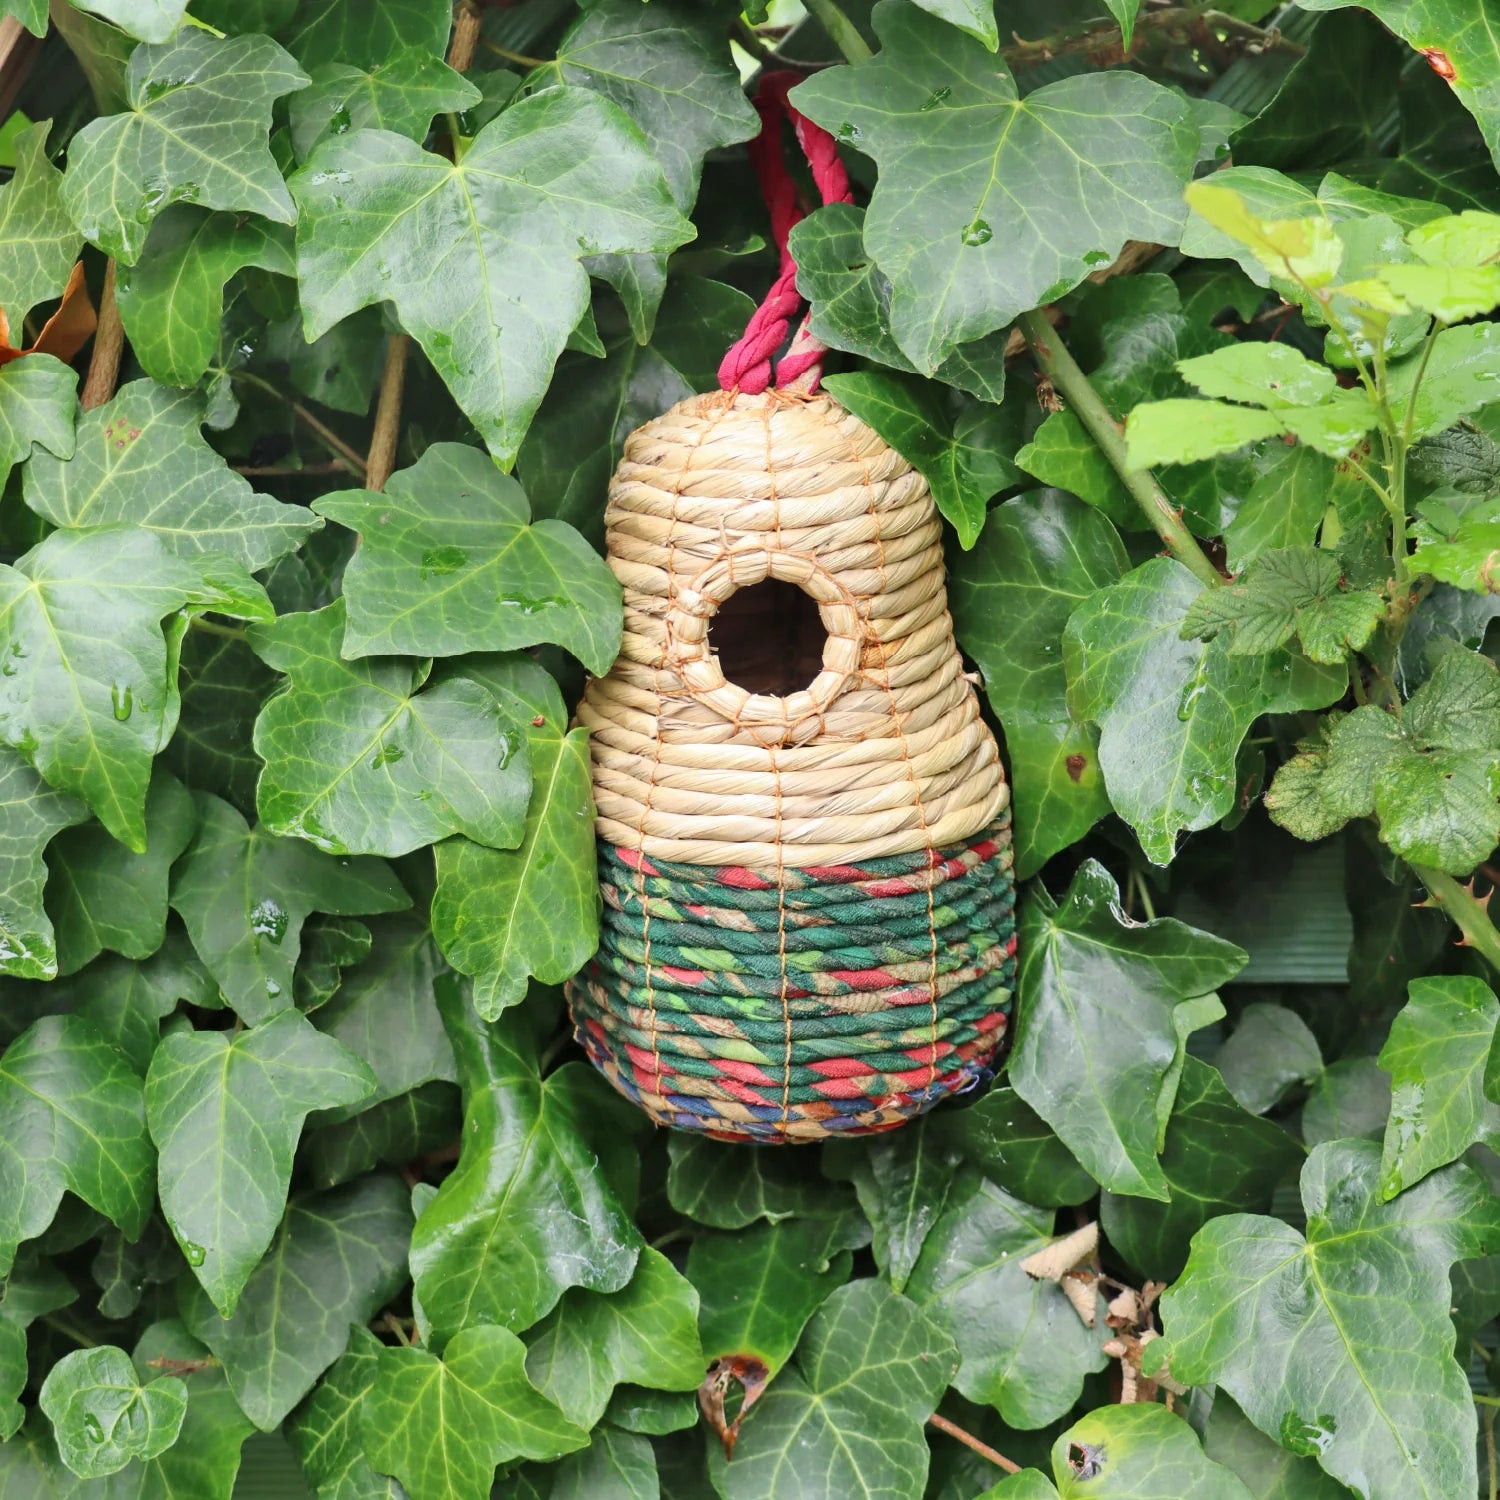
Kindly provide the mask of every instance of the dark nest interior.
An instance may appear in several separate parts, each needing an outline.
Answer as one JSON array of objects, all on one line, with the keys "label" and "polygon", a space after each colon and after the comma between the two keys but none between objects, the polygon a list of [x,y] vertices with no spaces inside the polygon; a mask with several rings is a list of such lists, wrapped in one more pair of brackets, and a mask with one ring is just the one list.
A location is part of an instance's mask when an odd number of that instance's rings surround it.
[{"label": "dark nest interior", "polygon": [[752,693],[784,695],[808,687],[821,668],[826,633],[815,601],[797,586],[774,578],[740,589],[719,607],[709,629],[709,646],[716,652],[726,679]]}]

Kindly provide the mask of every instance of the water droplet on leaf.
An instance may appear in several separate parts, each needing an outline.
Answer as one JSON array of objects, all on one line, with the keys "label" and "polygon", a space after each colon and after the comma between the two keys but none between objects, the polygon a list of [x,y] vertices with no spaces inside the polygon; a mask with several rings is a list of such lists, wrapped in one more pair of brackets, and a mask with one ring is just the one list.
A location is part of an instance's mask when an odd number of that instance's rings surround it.
[{"label": "water droplet on leaf", "polygon": [[981,246],[989,242],[994,235],[991,227],[986,220],[976,217],[964,230],[961,237],[963,243],[967,246]]},{"label": "water droplet on leaf", "polygon": [[183,1239],[179,1243],[190,1266],[197,1267],[201,1266],[205,1259],[206,1253],[203,1247],[189,1240]]},{"label": "water droplet on leaf", "polygon": [[274,899],[266,898],[255,904],[250,913],[251,929],[256,935],[266,937],[273,943],[279,944],[284,937],[288,922],[287,913]]},{"label": "water droplet on leaf", "polygon": [[945,86],[933,92],[930,96],[920,107],[920,112],[932,110],[942,105],[951,95],[951,87]]},{"label": "water droplet on leaf", "polygon": [[420,577],[425,579],[431,576],[444,576],[452,574],[465,566],[469,559],[466,551],[453,545],[424,550],[421,558]]},{"label": "water droplet on leaf", "polygon": [[96,1444],[104,1442],[105,1433],[102,1425],[97,1416],[92,1413],[86,1413],[84,1420],[84,1430],[90,1440]]},{"label": "water droplet on leaf", "polygon": [[117,721],[124,722],[130,718],[133,710],[133,699],[131,690],[127,684],[115,683],[111,689],[111,700],[113,715]]}]

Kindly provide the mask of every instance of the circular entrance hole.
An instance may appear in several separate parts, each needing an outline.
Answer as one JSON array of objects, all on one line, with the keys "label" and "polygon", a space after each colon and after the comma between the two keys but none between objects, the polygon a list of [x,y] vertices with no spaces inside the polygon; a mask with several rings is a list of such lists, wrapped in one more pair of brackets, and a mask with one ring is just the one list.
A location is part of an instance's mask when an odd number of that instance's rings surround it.
[{"label": "circular entrance hole", "polygon": [[725,679],[752,694],[786,695],[808,687],[821,669],[827,635],[815,600],[796,585],[772,577],[760,583],[739,589],[719,606],[709,626],[708,645],[717,655]]}]

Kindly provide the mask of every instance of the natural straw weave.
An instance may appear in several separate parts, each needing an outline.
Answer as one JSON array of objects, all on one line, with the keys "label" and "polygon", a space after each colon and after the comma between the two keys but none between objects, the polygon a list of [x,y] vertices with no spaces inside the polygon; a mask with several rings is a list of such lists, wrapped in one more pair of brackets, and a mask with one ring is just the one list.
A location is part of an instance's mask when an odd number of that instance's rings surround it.
[{"label": "natural straw weave", "polygon": [[[941,531],[925,479],[881,439],[829,397],[782,389],[753,395],[722,391],[687,399],[628,437],[605,512],[609,562],[625,592],[622,653],[608,676],[589,682],[577,718],[589,729],[606,909],[601,955],[569,989],[580,1037],[614,1084],[662,1122],[745,1139],[792,1140],[892,1126],[983,1073],[1003,1035],[1014,953],[1007,783],[952,634],[943,579]],[[731,596],[771,577],[796,586],[815,599],[825,638],[806,663],[811,682],[776,696],[726,681],[708,627]],[[763,659],[794,678],[800,649],[762,618]]]}]

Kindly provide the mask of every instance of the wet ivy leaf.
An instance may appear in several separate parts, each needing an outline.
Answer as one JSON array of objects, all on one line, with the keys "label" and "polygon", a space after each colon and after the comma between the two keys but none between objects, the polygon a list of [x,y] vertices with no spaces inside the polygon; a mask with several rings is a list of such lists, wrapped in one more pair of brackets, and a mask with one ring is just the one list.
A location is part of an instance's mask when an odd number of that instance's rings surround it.
[{"label": "wet ivy leaf", "polygon": [[48,848],[48,901],[56,926],[60,974],[74,973],[106,949],[136,960],[146,960],[162,946],[167,928],[169,869],[191,840],[196,828],[196,810],[190,793],[169,772],[155,772],[146,803],[147,853],[136,855],[94,825],[61,833]]},{"label": "wet ivy leaf", "polygon": [[1225,1392],[1216,1393],[1203,1434],[1203,1448],[1209,1458],[1237,1475],[1256,1500],[1349,1500],[1350,1492],[1324,1472],[1314,1458],[1295,1455],[1254,1427]]},{"label": "wet ivy leaf", "polygon": [[964,1110],[945,1110],[932,1117],[930,1129],[1005,1191],[1029,1205],[1053,1207],[1078,1205],[1094,1195],[1098,1186],[1054,1132],[1009,1085],[993,1087],[982,1099]]},{"label": "wet ivy leaf", "polygon": [[1181,1003],[1212,992],[1242,969],[1247,956],[1236,946],[1170,918],[1135,924],[1121,909],[1117,886],[1104,868],[1091,859],[1082,866],[1060,905],[1039,885],[1023,904],[1020,924],[1018,992],[1021,1018],[1007,1076],[1018,1094],[1047,1121],[1094,1180],[1115,1192],[1167,1201],[1170,1189],[1157,1157],[1158,1120],[1168,1076],[1180,1052],[1175,1013]]},{"label": "wet ivy leaf", "polygon": [[74,451],[75,375],[69,367],[47,354],[30,354],[0,366],[0,489],[16,464],[24,462],[39,448],[59,458],[70,458]]},{"label": "wet ivy leaf", "polygon": [[703,1136],[673,1133],[668,1138],[667,1195],[673,1208],[702,1225],[725,1230],[742,1229],[763,1219],[773,1224],[795,1218],[820,1218],[841,1214],[855,1207],[854,1195],[848,1189],[832,1185],[818,1172],[818,1164],[809,1153],[777,1153],[712,1140]]},{"label": "wet ivy leaf", "polygon": [[1253,1423],[1295,1453],[1317,1457],[1324,1470],[1375,1500],[1403,1500],[1414,1492],[1465,1499],[1475,1486],[1475,1415],[1464,1373],[1453,1357],[1448,1270],[1454,1261],[1492,1252],[1500,1243],[1500,1207],[1468,1167],[1443,1167],[1388,1206],[1380,1203],[1380,1148],[1369,1141],[1335,1141],[1315,1149],[1302,1172],[1302,1195],[1308,1221],[1306,1237],[1277,1220],[1247,1215],[1221,1216],[1198,1232],[1185,1274],[1162,1302],[1173,1375],[1193,1385],[1213,1381],[1230,1393]]},{"label": "wet ivy leaf", "polygon": [[294,974],[293,997],[297,1007],[310,1014],[328,1003],[342,988],[344,970],[360,963],[369,956],[373,942],[370,926],[352,918],[328,917],[314,914],[303,928],[303,950]]},{"label": "wet ivy leaf", "polygon": [[255,1023],[291,1006],[303,924],[312,911],[358,916],[400,911],[412,902],[383,860],[333,858],[298,840],[278,838],[248,824],[223,800],[200,792],[197,796],[200,820],[198,835],[175,871],[170,903],[184,921],[197,953],[221,987],[231,1006],[248,1022]]},{"label": "wet ivy leaf", "polygon": [[529,1338],[526,1365],[527,1378],[581,1428],[590,1429],[600,1421],[616,1386],[625,1381],[667,1391],[695,1391],[703,1376],[705,1361],[698,1330],[699,1299],[695,1287],[659,1251],[643,1247],[630,1282],[620,1290],[607,1295],[577,1287],[569,1291]]},{"label": "wet ivy leaf", "polygon": [[53,1366],[42,1385],[38,1404],[52,1423],[61,1455],[70,1470],[86,1480],[115,1474],[133,1459],[150,1460],[177,1441],[187,1409],[187,1388],[179,1378],[166,1374],[142,1384],[127,1354],[117,1347],[106,1345],[75,1350]]},{"label": "wet ivy leaf", "polygon": [[248,481],[233,471],[202,437],[203,410],[196,394],[174,393],[145,380],[128,383],[109,403],[78,418],[76,449],[66,463],[44,454],[27,466],[22,490],[28,507],[56,525],[73,530],[127,524],[141,527],[171,552],[188,560],[208,551],[228,557],[252,571],[295,549],[319,523],[302,508],[254,494]]},{"label": "wet ivy leaf", "polygon": [[1164,865],[1173,857],[1177,832],[1207,827],[1230,812],[1236,793],[1235,755],[1244,736],[1259,714],[1325,706],[1346,691],[1344,671],[1314,666],[1279,652],[1260,658],[1231,657],[1222,639],[1199,645],[1181,639],[1182,621],[1203,587],[1183,565],[1156,557],[1084,602],[1071,615],[1063,641],[1071,704],[1077,716],[1100,724],[1100,764],[1112,805],[1133,827],[1151,861]]},{"label": "wet ivy leaf", "polygon": [[567,648],[595,673],[606,672],[618,651],[621,625],[619,587],[602,560],[572,527],[556,520],[533,521],[521,488],[479,450],[455,444],[434,444],[413,467],[394,475],[384,495],[366,491],[341,492],[318,501],[317,511],[361,534],[363,545],[344,575],[349,620],[342,651],[351,658],[381,653],[436,657],[476,651],[508,651],[546,641]]},{"label": "wet ivy leaf", "polygon": [[128,109],[95,119],[71,138],[68,169],[61,190],[63,202],[86,239],[130,266],[141,256],[153,218],[172,203],[187,201],[212,209],[252,212],[278,223],[293,223],[296,211],[266,142],[274,100],[307,85],[307,77],[285,51],[263,35],[218,39],[196,28],[184,26],[172,40],[134,49],[124,77]]},{"label": "wet ivy leaf", "polygon": [[139,1077],[92,1025],[80,1017],[57,1017],[39,1019],[8,1046],[0,1060],[0,1265],[8,1267],[19,1242],[40,1236],[51,1224],[66,1191],[75,1194],[133,1238],[140,1234],[152,1209],[156,1157],[147,1131]]},{"label": "wet ivy leaf", "polygon": [[1387,1202],[1440,1167],[1458,1159],[1475,1143],[1500,1144],[1500,1107],[1486,1097],[1485,1082],[1500,1006],[1490,988],[1480,979],[1451,976],[1413,980],[1408,1003],[1397,1015],[1377,1061],[1392,1080],[1391,1112],[1385,1129],[1380,1197]]},{"label": "wet ivy leaf", "polygon": [[482,98],[479,89],[422,47],[405,47],[373,62],[368,69],[341,62],[327,62],[311,70],[312,85],[291,99],[289,113],[292,144],[299,160],[305,160],[322,139],[364,129],[387,130],[421,143],[435,114],[466,110]]},{"label": "wet ivy leaf", "polygon": [[[313,339],[362,306],[388,299],[497,458],[509,466],[549,382],[553,366],[588,303],[588,282],[580,257],[609,253],[670,251],[692,236],[692,227],[678,214],[658,166],[632,122],[617,106],[583,89],[557,88],[520,100],[479,132],[457,165],[387,131],[362,131],[324,141],[291,183],[298,202],[298,276],[307,335]],[[542,158],[551,164],[544,177],[535,168]],[[518,256],[527,263],[526,274],[517,278]]]},{"label": "wet ivy leaf", "polygon": [[998,49],[999,40],[992,0],[915,0],[924,9],[977,38],[993,53]]},{"label": "wet ivy leaf", "polygon": [[521,843],[516,850],[493,850],[459,837],[437,846],[437,886],[432,907],[433,932],[446,958],[459,971],[474,976],[475,1005],[488,1020],[524,997],[530,976],[554,984],[574,974],[597,947],[599,906],[587,731],[567,728],[566,709],[555,681],[537,663],[518,657],[465,661],[463,671],[492,692],[511,722],[525,726],[532,774],[532,793]]},{"label": "wet ivy leaf", "polygon": [[305,1118],[313,1110],[352,1102],[370,1093],[374,1081],[368,1068],[338,1043],[319,1033],[294,1010],[241,1033],[175,1030],[158,1046],[145,1082],[146,1114],[160,1153],[159,1192],[168,1224],[196,1277],[224,1318],[232,1317],[244,1286],[275,1234],[286,1200],[294,1149]]},{"label": "wet ivy leaf", "polygon": [[955,346],[977,339],[1076,285],[1095,267],[1112,261],[1128,238],[1175,244],[1182,226],[1181,194],[1197,155],[1198,131],[1183,100],[1142,77],[1120,73],[1066,79],[1038,88],[1019,100],[1010,73],[978,41],[958,38],[939,21],[910,6],[887,6],[874,19],[883,51],[867,64],[826,70],[798,86],[793,103],[836,136],[874,157],[882,169],[865,220],[865,247],[892,284],[890,323],[896,342],[922,373],[931,373]]},{"label": "wet ivy leaf", "polygon": [[290,230],[251,215],[209,211],[185,202],[164,210],[153,224],[140,262],[117,271],[116,301],[132,350],[149,377],[171,387],[195,385],[213,360],[224,309],[225,285],[239,271],[250,265],[288,277],[295,273]]},{"label": "wet ivy leaf", "polygon": [[333,1187],[352,1180],[378,1166],[398,1166],[457,1141],[461,1131],[462,1119],[458,1088],[448,1083],[434,1082],[366,1109],[350,1118],[331,1125],[310,1125],[305,1132],[299,1152],[299,1166],[306,1171],[309,1182],[318,1187]]},{"label": "wet ivy leaf", "polygon": [[482,844],[509,848],[521,840],[530,787],[529,758],[523,728],[508,721],[488,689],[459,675],[427,686],[430,662],[371,658],[345,662],[339,651],[345,636],[345,604],[340,600],[315,613],[283,615],[248,638],[262,660],[287,676],[283,688],[266,703],[256,723],[255,749],[265,762],[256,797],[262,824],[276,834],[302,837],[327,853],[399,856],[459,832]]},{"label": "wet ivy leaf", "polygon": [[1073,610],[1095,591],[1116,581],[1127,571],[1126,553],[1112,525],[1103,515],[1058,490],[1040,490],[1017,496],[991,511],[974,551],[950,558],[949,599],[959,640],[982,670],[987,698],[1004,727],[1013,783],[1017,875],[1023,879],[1035,873],[1053,853],[1082,836],[1109,808],[1098,765],[1096,730],[1074,719],[1068,708],[1060,638]]},{"label": "wet ivy leaf", "polygon": [[399,1179],[382,1174],[321,1194],[293,1198],[267,1253],[247,1282],[232,1318],[220,1317],[202,1288],[190,1284],[179,1297],[184,1324],[220,1361],[239,1407],[263,1430],[274,1430],[330,1364],[344,1352],[351,1324],[364,1325],[406,1282],[406,1251],[412,1223],[411,1197]]},{"label": "wet ivy leaf", "polygon": [[1057,1283],[1028,1276],[1020,1261],[1053,1241],[1055,1212],[1022,1203],[971,1169],[960,1177],[928,1236],[907,1288],[908,1294],[952,1338],[961,1358],[953,1386],[970,1400],[995,1407],[1008,1427],[1025,1430],[1044,1426],[1067,1413],[1078,1400],[1086,1375],[1104,1368],[1102,1318],[1096,1330],[1087,1328]]},{"label": "wet ivy leaf", "polygon": [[574,1285],[605,1293],[618,1292],[630,1282],[642,1241],[586,1143],[569,1077],[585,1065],[572,1062],[543,1079],[523,1015],[516,1013],[495,1026],[482,1023],[456,984],[438,987],[439,1005],[453,1048],[464,1093],[466,1126],[459,1163],[418,1218],[411,1245],[410,1265],[422,1306],[440,1340],[481,1321],[523,1330],[532,1326]]},{"label": "wet ivy leaf", "polygon": [[83,821],[88,815],[84,805],[66,794],[51,790],[15,751],[0,749],[0,887],[6,894],[0,913],[0,973],[23,979],[51,979],[58,971],[54,926],[43,905],[43,889],[48,876],[42,851],[60,830]]},{"label": "wet ivy leaf", "polygon": [[362,1428],[366,1453],[374,1469],[396,1475],[413,1500],[488,1500],[497,1465],[519,1458],[548,1461],[585,1445],[589,1438],[531,1384],[525,1369],[525,1347],[514,1334],[498,1326],[468,1327],[449,1341],[441,1360],[418,1348],[383,1348],[379,1355],[375,1381],[363,1399]]},{"label": "wet ivy leaf", "polygon": [[298,7],[293,20],[281,37],[289,51],[309,70],[334,61],[365,69],[398,51],[412,48],[440,58],[447,44],[452,17],[451,8],[444,0],[313,0]]},{"label": "wet ivy leaf", "polygon": [[363,1398],[375,1382],[382,1344],[366,1327],[351,1326],[347,1350],[332,1364],[306,1401],[290,1418],[284,1431],[309,1484],[326,1500],[402,1500],[404,1493],[395,1480],[375,1473],[366,1457],[360,1423]]},{"label": "wet ivy leaf", "polygon": [[1258,1116],[1275,1107],[1293,1085],[1314,1083],[1324,1068],[1319,1043],[1304,1020],[1294,1011],[1280,1005],[1257,1003],[1247,1006],[1237,1020],[1234,1031],[1214,1056],[1214,1065],[1228,1091],[1243,1108]]},{"label": "wet ivy leaf", "polygon": [[1186,1060],[1160,1161],[1171,1195],[1166,1205],[1104,1192],[1100,1209],[1101,1227],[1111,1246],[1146,1278],[1169,1281],[1181,1273],[1193,1235],[1207,1222],[1232,1212],[1269,1210],[1273,1190],[1303,1157],[1297,1140],[1278,1125],[1256,1118],[1237,1103],[1214,1068],[1190,1056]]},{"label": "wet ivy leaf", "polygon": [[1346,1138],[1361,1138],[1380,1142],[1388,1120],[1392,1097],[1389,1075],[1379,1069],[1375,1057],[1359,1056],[1340,1060],[1328,1066],[1316,1082],[1302,1111],[1301,1125],[1304,1142],[1311,1149],[1326,1142]]},{"label": "wet ivy leaf", "polygon": [[14,171],[10,181],[0,189],[0,243],[6,250],[0,265],[0,321],[5,333],[4,342],[20,348],[25,318],[36,305],[61,296],[71,277],[82,240],[60,196],[63,176],[48,160],[46,148],[51,121],[44,121],[21,130],[13,139]]},{"label": "wet ivy leaf", "polygon": [[785,1368],[747,1416],[730,1464],[717,1444],[710,1451],[711,1478],[723,1500],[767,1500],[779,1494],[788,1463],[793,1465],[800,1494],[822,1500],[861,1494],[871,1500],[905,1500],[922,1493],[930,1461],[922,1430],[958,1363],[953,1344],[913,1304],[875,1279],[860,1279],[834,1292],[816,1313],[803,1336],[794,1362]]}]

